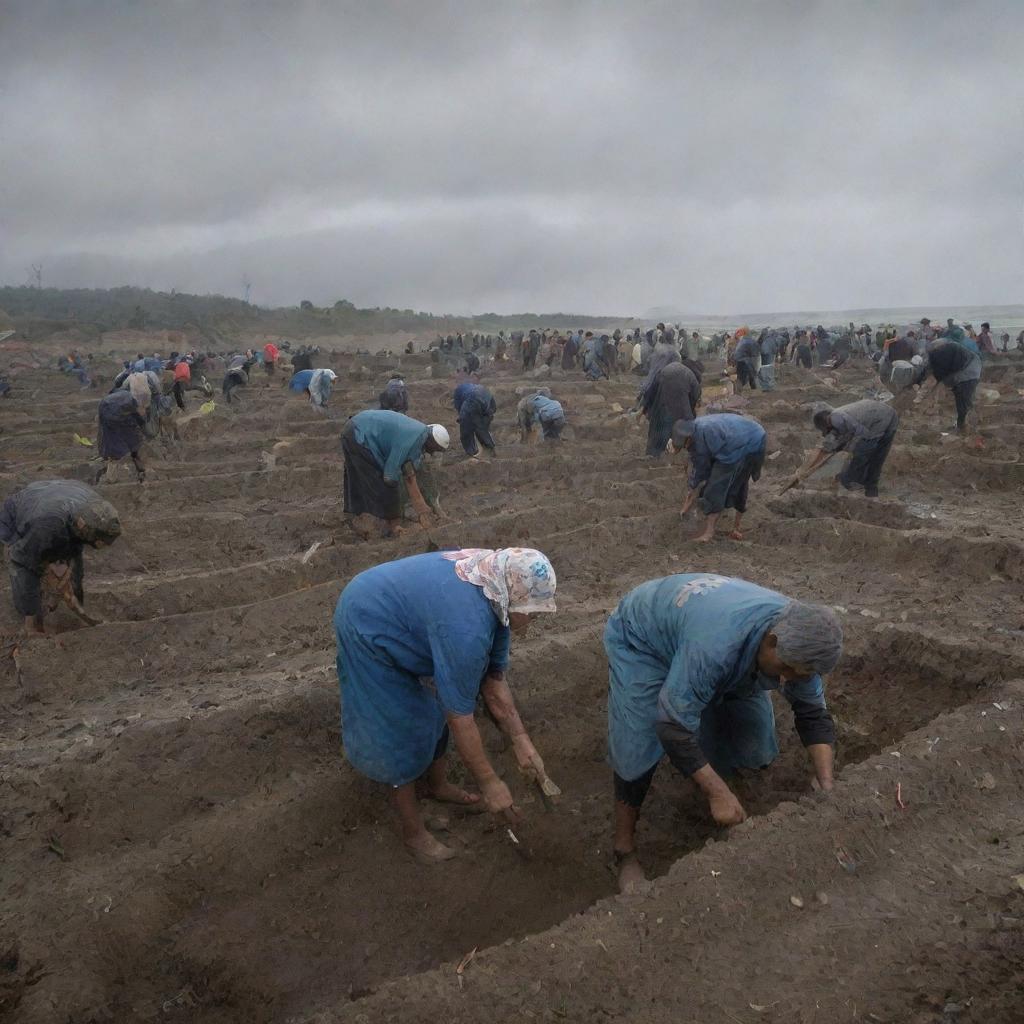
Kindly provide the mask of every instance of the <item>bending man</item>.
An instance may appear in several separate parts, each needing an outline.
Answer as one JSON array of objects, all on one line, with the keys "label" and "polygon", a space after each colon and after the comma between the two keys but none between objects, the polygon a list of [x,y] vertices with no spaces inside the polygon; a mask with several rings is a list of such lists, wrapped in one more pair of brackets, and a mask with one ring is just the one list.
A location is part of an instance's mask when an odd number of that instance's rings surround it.
[{"label": "bending man", "polygon": [[73,480],[47,480],[33,483],[7,498],[0,512],[0,540],[8,546],[8,561],[15,609],[24,617],[27,631],[44,632],[42,583],[48,569],[53,577],[52,582],[78,616],[94,624],[84,611],[84,567],[82,555],[84,544],[99,548],[114,542],[122,530],[116,510],[92,488]]},{"label": "bending man", "polygon": [[440,424],[427,425],[402,414],[388,410],[368,410],[357,414],[348,421],[342,433],[342,450],[344,458],[344,512],[355,515],[370,514],[384,521],[386,531],[392,534],[401,533],[400,522],[403,510],[403,495],[399,483],[403,480],[421,527],[430,526],[430,511],[417,482],[416,471],[421,465],[423,454],[446,450],[451,442],[447,430]]},{"label": "bending man", "polygon": [[835,477],[836,481],[848,490],[863,486],[866,497],[877,497],[880,475],[896,434],[900,418],[892,406],[880,401],[865,399],[835,409],[824,403],[816,404],[813,411],[813,424],[824,436],[822,443],[806,465],[793,478],[793,484],[799,484],[839,451],[851,451],[851,457],[845,469]]},{"label": "bending man", "polygon": [[701,509],[707,517],[704,530],[695,538],[695,542],[706,543],[712,541],[718,519],[724,508],[735,509],[734,527],[728,536],[734,540],[741,540],[742,515],[746,511],[750,479],[758,480],[764,462],[767,438],[764,428],[754,420],[734,414],[721,413],[702,416],[690,421],[680,420],[674,424],[670,451],[687,450],[690,457],[689,492],[682,505],[680,516],[686,516],[699,496]]},{"label": "bending man", "polygon": [[823,790],[832,790],[834,725],[826,706],[821,676],[835,668],[842,651],[842,627],[829,609],[796,601],[746,581],[708,574],[681,574],[646,582],[627,594],[609,620],[603,637],[610,668],[608,722],[610,759],[614,772],[615,812],[614,852],[622,891],[644,879],[635,849],[635,824],[659,761],[666,753],[676,770],[693,779],[708,801],[711,816],[718,825],[729,826],[745,820],[744,809],[725,781],[739,769],[763,769],[779,754],[772,703],[767,690],[780,688],[793,709],[797,732],[810,757],[816,779]]},{"label": "bending man", "polygon": [[533,438],[535,425],[539,423],[544,441],[559,441],[566,422],[562,405],[552,397],[549,389],[543,388],[534,393],[525,397],[517,405],[517,419],[520,429],[520,442],[526,444]]},{"label": "bending man", "polygon": [[490,429],[497,407],[493,394],[485,386],[469,381],[465,381],[454,388],[453,403],[460,423],[460,439],[465,453],[471,457],[477,457],[479,453],[478,441],[491,457],[495,455],[495,442]]}]

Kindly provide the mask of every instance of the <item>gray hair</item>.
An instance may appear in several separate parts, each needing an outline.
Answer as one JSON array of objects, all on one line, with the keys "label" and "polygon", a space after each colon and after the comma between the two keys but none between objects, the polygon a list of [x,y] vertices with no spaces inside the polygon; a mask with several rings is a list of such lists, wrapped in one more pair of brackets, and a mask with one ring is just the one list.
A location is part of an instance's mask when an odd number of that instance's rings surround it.
[{"label": "gray hair", "polygon": [[777,639],[777,653],[780,659],[791,666],[810,669],[819,674],[829,673],[838,662],[842,653],[843,636],[841,624],[832,610],[824,606],[792,601],[770,629]]}]

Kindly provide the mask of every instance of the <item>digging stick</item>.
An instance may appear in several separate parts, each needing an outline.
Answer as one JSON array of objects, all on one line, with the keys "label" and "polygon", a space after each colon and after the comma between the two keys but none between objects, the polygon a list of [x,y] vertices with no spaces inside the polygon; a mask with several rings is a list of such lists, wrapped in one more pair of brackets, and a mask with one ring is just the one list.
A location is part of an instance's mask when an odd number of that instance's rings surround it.
[{"label": "digging stick", "polygon": [[[811,456],[790,480],[783,485],[779,492],[780,495],[785,493],[790,489],[800,483],[806,478],[807,472],[805,467],[809,465],[814,456]],[[837,452],[832,452],[815,468],[815,472],[828,464]]]}]

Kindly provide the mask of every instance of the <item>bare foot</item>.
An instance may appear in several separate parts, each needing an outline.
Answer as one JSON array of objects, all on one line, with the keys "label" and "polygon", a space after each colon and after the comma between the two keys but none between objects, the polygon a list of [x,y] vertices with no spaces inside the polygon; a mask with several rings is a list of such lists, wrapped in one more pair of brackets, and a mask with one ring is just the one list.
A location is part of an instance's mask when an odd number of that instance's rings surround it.
[{"label": "bare foot", "polygon": [[692,539],[694,543],[704,543],[702,544],[710,543],[713,539],[713,535],[701,534]]},{"label": "bare foot", "polygon": [[428,832],[424,831],[421,835],[405,840],[405,846],[418,862],[430,865],[456,857],[456,851],[442,843]]},{"label": "bare foot", "polygon": [[728,535],[729,539],[737,541],[742,541],[744,537],[743,533],[737,530],[732,530]]},{"label": "bare foot", "polygon": [[635,893],[643,890],[647,881],[644,871],[635,852],[624,856],[620,862],[618,877],[619,892],[623,894]]},{"label": "bare foot", "polygon": [[422,798],[435,800],[439,802],[459,805],[471,810],[481,812],[485,810],[481,803],[481,798],[479,794],[471,793],[450,782],[446,782],[436,787],[425,786],[419,793]]}]

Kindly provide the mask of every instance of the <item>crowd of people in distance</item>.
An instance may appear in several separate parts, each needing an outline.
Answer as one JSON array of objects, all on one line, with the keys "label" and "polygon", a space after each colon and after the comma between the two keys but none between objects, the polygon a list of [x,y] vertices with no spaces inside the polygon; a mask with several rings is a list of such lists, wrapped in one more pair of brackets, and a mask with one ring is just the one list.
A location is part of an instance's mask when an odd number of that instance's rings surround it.
[{"label": "crowd of people in distance", "polygon": [[[1009,351],[1008,331],[997,346],[988,323],[936,326],[923,318],[908,326],[736,330],[706,336],[665,324],[623,332],[533,330],[438,337],[430,349],[455,371],[451,402],[465,459],[494,458],[498,449],[492,426],[499,409],[484,363],[509,363],[535,385],[519,390],[513,421],[521,445],[539,441],[557,451],[567,425],[566,410],[548,386],[536,386],[541,367],[580,372],[593,382],[628,373],[636,376],[634,415],[647,419],[646,457],[685,454],[689,472],[680,514],[699,509],[704,523],[692,543],[711,543],[723,513],[733,512],[726,537],[740,542],[751,490],[768,460],[768,433],[753,416],[705,409],[708,359],[722,357],[737,390],[772,391],[781,366],[833,375],[852,361],[875,371],[868,397],[833,407],[819,401],[807,410],[807,425],[821,440],[780,489],[799,486],[841,452],[849,454],[833,483],[875,499],[908,397],[919,403],[941,383],[952,395],[958,433],[967,431],[985,362]],[[334,612],[345,755],[358,772],[390,787],[400,833],[407,850],[424,864],[450,860],[457,852],[428,831],[418,805],[425,798],[490,811],[514,825],[523,815],[485,750],[474,716],[479,698],[508,739],[518,767],[545,795],[558,791],[527,731],[508,682],[512,636],[525,634],[533,617],[556,611],[556,568],[535,548],[440,550],[378,564],[347,581]],[[832,789],[835,727],[825,699],[825,679],[842,657],[843,633],[834,612],[747,581],[713,573],[684,573],[651,580],[624,594],[606,624],[608,740],[615,865],[624,892],[645,880],[635,838],[638,817],[661,759],[695,782],[715,823],[726,827],[744,820],[745,810],[728,781],[739,771],[765,768],[780,754],[769,691],[778,689],[790,707],[816,783],[824,792]],[[140,450],[195,390],[213,395],[206,373],[223,368],[222,395],[234,407],[256,366],[326,416],[337,373],[314,364],[318,350],[282,342],[220,355],[176,352],[127,359],[98,406],[100,482],[110,465],[129,457],[141,483],[147,474]],[[115,543],[122,529],[116,509],[97,491],[77,480],[45,480],[18,489],[0,505],[0,539],[6,546],[14,607],[30,632],[43,632],[45,614],[61,600],[85,623],[98,623],[85,609],[83,549]],[[451,449],[449,428],[410,416],[410,388],[395,371],[369,407],[348,417],[340,428],[344,513],[376,522],[379,537],[406,531],[406,506],[422,529],[443,519],[437,489],[427,480],[425,458]],[[95,386],[85,358],[75,351],[58,364],[85,388]],[[450,782],[447,758],[453,744],[478,792]]]}]

